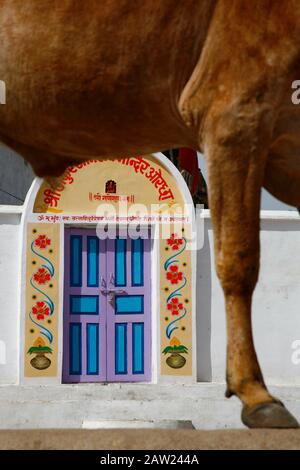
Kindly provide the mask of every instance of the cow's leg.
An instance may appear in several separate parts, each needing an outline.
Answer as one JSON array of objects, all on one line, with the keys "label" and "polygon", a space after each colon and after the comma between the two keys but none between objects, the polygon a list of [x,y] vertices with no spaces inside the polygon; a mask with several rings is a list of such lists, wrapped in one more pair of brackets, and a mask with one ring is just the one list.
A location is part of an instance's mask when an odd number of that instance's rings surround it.
[{"label": "cow's leg", "polygon": [[260,193],[263,182],[269,132],[264,126],[265,120],[252,116],[249,122],[236,119],[234,113],[230,110],[219,117],[214,116],[212,123],[205,136],[205,152],[208,166],[209,182],[209,201],[214,231],[216,267],[225,295],[227,322],[227,397],[237,395],[243,403],[242,420],[248,427],[298,427],[297,422],[281,403],[271,395],[266,388],[253,343],[251,319],[251,304],[252,294],[257,281],[259,266],[259,223]]},{"label": "cow's leg", "polygon": [[229,2],[216,2],[215,8],[205,43],[197,64],[179,99],[179,110],[187,126],[197,134],[199,149],[203,150],[208,164],[208,193],[214,231],[217,272],[224,290],[226,303],[228,343],[227,352],[227,372],[228,396],[235,393],[244,404],[242,416],[244,423],[252,427],[294,427],[298,424],[280,402],[270,395],[265,385],[254,348],[251,323],[251,301],[258,274],[259,262],[259,220],[260,192],[263,185],[266,162],[281,101],[290,88],[290,74],[299,60],[297,42],[292,35],[275,34],[282,28],[283,7],[286,28],[300,31],[296,20],[294,4],[282,6],[282,2],[263,2],[259,0],[243,2],[237,0]]}]

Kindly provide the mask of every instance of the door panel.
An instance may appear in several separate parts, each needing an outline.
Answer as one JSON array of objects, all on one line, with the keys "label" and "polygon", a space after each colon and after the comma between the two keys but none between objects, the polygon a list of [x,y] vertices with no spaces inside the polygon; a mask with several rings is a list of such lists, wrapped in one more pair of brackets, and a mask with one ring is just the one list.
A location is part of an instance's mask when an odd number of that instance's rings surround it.
[{"label": "door panel", "polygon": [[131,240],[131,252],[132,280],[132,286],[140,286],[144,285],[144,242],[141,238]]},{"label": "door panel", "polygon": [[115,250],[115,271],[110,273],[110,282],[115,276],[115,282],[111,287],[118,286],[116,287],[121,287],[126,285],[126,240],[122,239],[117,239],[112,242],[114,246],[110,247]]},{"label": "door panel", "polygon": [[88,323],[87,326],[87,375],[95,375],[99,374],[99,324]]},{"label": "door panel", "polygon": [[74,287],[76,286],[78,287],[82,285],[82,235],[71,235],[69,243],[70,245],[70,285]]},{"label": "door panel", "polygon": [[98,237],[94,236],[88,236],[87,239],[87,287],[99,287],[99,241]]},{"label": "door panel", "polygon": [[81,323],[76,323],[74,322],[69,324],[70,338],[70,362],[69,366],[70,374],[75,375],[80,375],[82,372],[82,356],[81,352],[82,348],[81,349],[82,335],[82,327]]},{"label": "door panel", "polygon": [[70,315],[98,315],[99,313],[99,296],[77,295],[70,295]]},{"label": "door panel", "polygon": [[151,240],[141,238],[136,240],[128,239],[122,240],[117,238],[116,240],[107,240],[107,269],[108,277],[111,281],[108,287],[115,293],[107,301],[107,314],[108,348],[109,352],[107,363],[107,375],[108,381],[146,381],[151,379],[151,338],[150,331],[151,327],[150,314],[151,310],[150,297],[150,262]]},{"label": "door panel", "polygon": [[106,265],[105,242],[96,238],[94,229],[65,229],[65,280],[64,303],[64,344],[63,367],[63,381],[69,383],[104,381],[106,380],[106,300],[100,291],[99,285],[100,273],[106,271]]},{"label": "door panel", "polygon": [[132,323],[132,360],[133,374],[144,374],[144,368],[145,364],[144,355],[144,323]]},{"label": "door panel", "polygon": [[140,295],[115,295],[115,314],[117,315],[128,314],[133,314],[144,313],[144,296]]},{"label": "door panel", "polygon": [[119,323],[115,325],[115,373],[119,375],[122,374],[126,375],[128,371],[127,350],[127,344],[128,340],[127,335],[127,323]]}]

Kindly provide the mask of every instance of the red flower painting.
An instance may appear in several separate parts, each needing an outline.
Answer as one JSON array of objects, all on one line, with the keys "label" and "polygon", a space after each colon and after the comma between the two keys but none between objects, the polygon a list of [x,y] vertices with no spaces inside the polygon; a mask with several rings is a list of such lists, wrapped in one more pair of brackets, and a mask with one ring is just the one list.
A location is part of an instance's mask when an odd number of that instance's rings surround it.
[{"label": "red flower painting", "polygon": [[174,250],[178,250],[179,248],[183,243],[183,242],[182,238],[178,238],[177,235],[178,234],[172,234],[170,238],[167,241],[168,245],[173,248],[171,249]]},{"label": "red flower painting", "polygon": [[39,247],[40,249],[44,249],[51,244],[51,240],[44,234],[40,235],[39,236],[35,241],[35,245]]},{"label": "red flower painting", "polygon": [[167,280],[171,281],[171,284],[178,284],[179,281],[182,281],[183,277],[183,273],[178,271],[178,266],[172,265],[169,270],[168,272],[167,270],[166,276]]},{"label": "red flower painting", "polygon": [[51,278],[50,273],[44,268],[39,268],[37,272],[33,275],[34,280],[40,284],[46,284]]},{"label": "red flower painting", "polygon": [[169,311],[170,310],[172,313],[172,315],[178,315],[183,308],[183,304],[181,303],[179,303],[179,299],[176,297],[174,298],[172,298],[170,304],[169,302],[167,306]]},{"label": "red flower painting", "polygon": [[45,317],[45,316],[49,315],[50,311],[49,307],[42,301],[38,301],[32,309],[32,313],[37,316],[38,321],[39,320],[43,320]]}]

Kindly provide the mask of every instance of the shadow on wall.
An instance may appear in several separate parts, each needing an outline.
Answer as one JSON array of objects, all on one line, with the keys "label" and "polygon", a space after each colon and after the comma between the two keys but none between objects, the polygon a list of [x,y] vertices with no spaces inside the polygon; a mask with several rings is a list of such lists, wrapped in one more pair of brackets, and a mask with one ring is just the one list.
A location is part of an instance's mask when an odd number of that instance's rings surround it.
[{"label": "shadow on wall", "polygon": [[27,193],[34,179],[34,175],[30,166],[30,165],[14,152],[0,143],[0,204],[15,205],[22,205],[25,199]]},{"label": "shadow on wall", "polygon": [[197,268],[196,291],[196,327],[197,349],[197,381],[206,382],[210,382],[212,378],[211,347],[211,308],[212,300],[211,296],[212,292],[211,277],[212,268],[211,263],[210,246],[210,242],[208,234],[208,224],[206,220],[204,220],[204,241],[203,246],[197,253]]}]

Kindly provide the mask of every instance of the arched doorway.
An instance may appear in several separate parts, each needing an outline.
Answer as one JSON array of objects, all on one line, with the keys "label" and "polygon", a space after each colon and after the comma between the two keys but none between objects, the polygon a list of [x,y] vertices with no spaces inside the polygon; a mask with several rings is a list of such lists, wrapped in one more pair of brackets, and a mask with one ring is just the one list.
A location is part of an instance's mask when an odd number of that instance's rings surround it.
[{"label": "arched doorway", "polygon": [[194,209],[188,189],[180,174],[163,154],[89,161],[68,169],[53,188],[37,178],[27,197],[23,220],[22,323],[23,353],[21,359],[21,381],[37,383],[136,381],[144,382],[173,381],[191,382],[196,380],[195,315],[195,257],[192,252],[195,238]]}]

